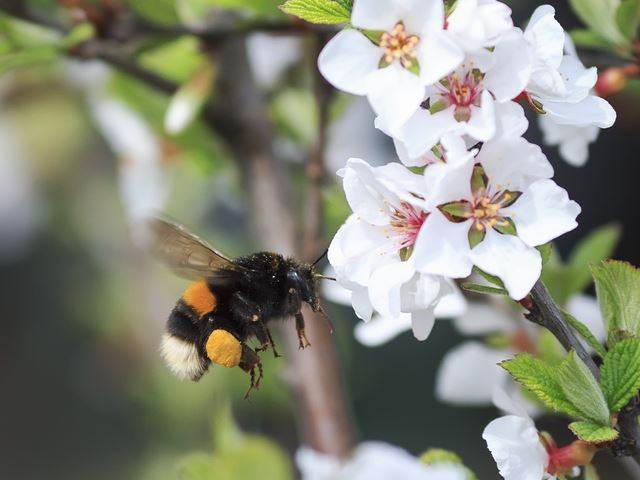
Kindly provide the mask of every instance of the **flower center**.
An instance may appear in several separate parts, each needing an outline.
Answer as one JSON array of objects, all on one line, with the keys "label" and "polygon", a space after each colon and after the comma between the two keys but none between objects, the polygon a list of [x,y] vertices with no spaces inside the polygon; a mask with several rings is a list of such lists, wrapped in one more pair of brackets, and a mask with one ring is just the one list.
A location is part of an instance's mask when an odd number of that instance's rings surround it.
[{"label": "flower center", "polygon": [[419,37],[414,35],[410,35],[406,32],[403,22],[398,22],[390,32],[384,32],[380,38],[380,46],[384,51],[384,55],[380,63],[385,66],[389,65],[397,59],[405,69],[409,69],[416,65],[416,55],[415,48],[419,41]]},{"label": "flower center", "polygon": [[406,202],[402,202],[398,208],[394,208],[391,217],[390,225],[392,230],[392,234],[395,238],[397,242],[397,248],[400,250],[414,246],[418,234],[428,214],[422,210],[418,210]]},{"label": "flower center", "polygon": [[474,200],[471,204],[471,211],[470,218],[475,219],[474,226],[477,230],[481,231],[488,227],[493,227],[500,226],[505,227],[509,225],[508,221],[499,214],[502,207],[513,203],[514,198],[514,193],[506,191],[501,191],[496,194],[490,195],[485,192],[474,198]]},{"label": "flower center", "polygon": [[482,75],[480,71],[476,69],[469,69],[465,75],[455,73],[442,80],[438,86],[440,91],[439,94],[446,106],[455,106],[455,118],[459,121],[468,121],[471,116],[471,105],[479,105],[479,96],[482,90],[481,85]]}]

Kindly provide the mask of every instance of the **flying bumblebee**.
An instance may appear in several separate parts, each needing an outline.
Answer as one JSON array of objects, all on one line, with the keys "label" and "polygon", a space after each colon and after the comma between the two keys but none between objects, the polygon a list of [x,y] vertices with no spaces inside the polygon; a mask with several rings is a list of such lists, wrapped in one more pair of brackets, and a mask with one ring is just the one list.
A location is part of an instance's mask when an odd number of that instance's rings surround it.
[{"label": "flying bumblebee", "polygon": [[[312,264],[301,263],[276,253],[261,252],[233,259],[229,259],[180,225],[158,218],[149,220],[150,246],[151,253],[180,276],[194,281],[185,291],[170,314],[162,340],[161,353],[172,372],[181,379],[199,380],[208,369],[211,362],[230,368],[238,366],[250,375],[250,386],[245,397],[255,388],[259,388],[263,375],[262,364],[258,353],[271,348],[275,357],[279,357],[268,325],[272,320],[294,316],[300,349],[310,345],[305,333],[305,323],[301,308],[303,302],[324,315],[318,295],[318,279],[325,278],[314,270],[319,259]],[[256,338],[260,344],[255,350],[246,343],[250,338]]]}]

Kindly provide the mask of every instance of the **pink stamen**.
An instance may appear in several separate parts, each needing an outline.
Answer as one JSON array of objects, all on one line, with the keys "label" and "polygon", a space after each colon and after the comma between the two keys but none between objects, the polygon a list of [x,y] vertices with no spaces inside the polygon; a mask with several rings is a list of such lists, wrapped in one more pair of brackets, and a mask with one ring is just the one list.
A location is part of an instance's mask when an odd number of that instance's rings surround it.
[{"label": "pink stamen", "polygon": [[394,209],[390,224],[393,230],[393,235],[397,241],[397,246],[398,250],[413,246],[415,243],[419,232],[428,215],[425,211],[418,210],[406,202],[401,202],[400,207]]}]

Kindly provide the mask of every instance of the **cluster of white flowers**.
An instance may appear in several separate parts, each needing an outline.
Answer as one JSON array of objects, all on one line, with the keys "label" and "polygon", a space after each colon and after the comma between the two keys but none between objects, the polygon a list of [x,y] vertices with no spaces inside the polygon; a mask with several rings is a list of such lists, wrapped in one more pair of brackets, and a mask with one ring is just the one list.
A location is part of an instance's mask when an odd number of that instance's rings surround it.
[{"label": "cluster of white flowers", "polygon": [[328,256],[340,284],[350,290],[350,300],[358,316],[366,322],[376,315],[412,325],[416,338],[423,340],[430,334],[439,305],[458,295],[453,279],[467,278],[475,267],[500,278],[512,298],[518,301],[527,295],[541,274],[542,259],[536,248],[575,228],[580,208],[552,179],[554,170],[539,147],[522,138],[529,125],[519,101],[559,127],[558,132],[587,128],[588,135],[575,135],[572,143],[560,135],[546,135],[564,151],[574,153],[574,163],[582,163],[588,141],[594,140],[594,129],[610,127],[616,114],[606,101],[590,93],[598,77],[595,68],[584,68],[550,5],[538,7],[524,31],[513,25],[510,8],[497,0],[354,0],[350,27],[337,34],[319,55],[319,69],[328,81],[343,91],[366,96],[376,114],[375,126],[393,138],[400,161],[377,167],[352,157],[339,172],[352,214],[334,237]]}]

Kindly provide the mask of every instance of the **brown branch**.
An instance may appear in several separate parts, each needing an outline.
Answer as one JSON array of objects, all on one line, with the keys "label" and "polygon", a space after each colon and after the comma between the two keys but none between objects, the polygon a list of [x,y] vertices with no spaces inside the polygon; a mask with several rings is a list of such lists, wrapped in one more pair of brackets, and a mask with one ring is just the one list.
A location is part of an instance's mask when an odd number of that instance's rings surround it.
[{"label": "brown branch", "polygon": [[[566,322],[560,310],[554,302],[543,283],[539,280],[534,286],[530,294],[531,305],[527,305],[529,312],[525,316],[529,320],[548,329],[558,340],[567,351],[574,350],[581,359],[587,366],[597,380],[600,376],[600,371],[596,364]],[[619,438],[610,446],[614,455],[630,457],[640,466],[640,426],[638,422],[638,418],[640,411],[640,399],[636,396],[619,412],[617,427],[620,433]]]},{"label": "brown branch", "polygon": [[599,369],[589,354],[568,325],[558,307],[554,302],[542,281],[538,280],[531,291],[530,295],[533,305],[525,318],[548,329],[558,340],[567,351],[574,350],[579,357],[589,369],[597,380],[600,374]]},{"label": "brown branch", "polygon": [[[293,201],[287,200],[280,164],[276,161],[272,149],[272,132],[263,98],[254,83],[248,64],[244,42],[235,38],[225,42],[217,53],[220,69],[214,125],[217,131],[222,132],[240,165],[248,195],[253,228],[258,242],[265,248],[287,254],[297,254]],[[318,451],[343,457],[349,453],[354,441],[353,428],[347,411],[339,361],[334,341],[322,318],[306,310],[308,336],[312,346],[304,350],[298,350],[298,341],[294,329],[286,323],[281,332],[284,338],[294,381],[292,386],[298,400],[298,420],[304,442]],[[322,216],[316,211],[314,231],[320,233]],[[322,147],[317,147],[318,159],[314,160],[322,166]],[[320,209],[319,201],[314,208]]]}]

